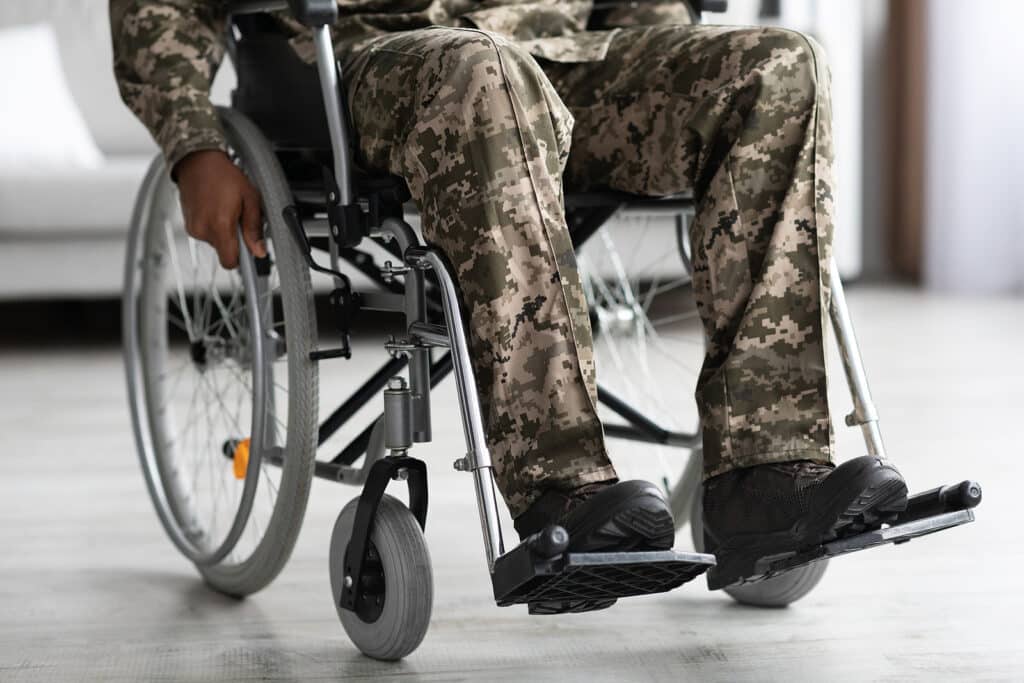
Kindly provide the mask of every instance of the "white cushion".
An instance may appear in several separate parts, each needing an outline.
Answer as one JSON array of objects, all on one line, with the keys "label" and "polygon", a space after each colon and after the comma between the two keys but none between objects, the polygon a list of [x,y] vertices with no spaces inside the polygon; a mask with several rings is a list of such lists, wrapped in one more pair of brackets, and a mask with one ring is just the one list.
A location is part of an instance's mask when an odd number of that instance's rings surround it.
[{"label": "white cushion", "polygon": [[30,173],[39,173],[70,168],[87,169],[100,167],[103,159],[70,92],[62,70],[56,36],[52,27],[45,23],[0,29],[0,89],[0,171]]},{"label": "white cushion", "polygon": [[136,194],[152,157],[118,157],[106,160],[99,168],[87,170],[60,169],[45,173],[26,174],[0,171],[0,242],[15,235],[54,238],[59,235],[124,234],[127,229]]}]

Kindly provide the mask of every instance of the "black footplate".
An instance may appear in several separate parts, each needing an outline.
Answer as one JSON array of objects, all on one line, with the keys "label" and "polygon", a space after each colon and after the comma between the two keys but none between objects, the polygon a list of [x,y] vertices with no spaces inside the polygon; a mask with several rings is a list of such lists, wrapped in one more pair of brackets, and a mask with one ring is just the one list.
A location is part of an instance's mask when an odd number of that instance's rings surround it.
[{"label": "black footplate", "polygon": [[568,539],[562,527],[548,527],[496,560],[492,578],[495,599],[498,605],[529,604],[534,614],[580,611],[574,606],[602,601],[609,604],[617,598],[670,591],[702,574],[715,564],[713,555],[700,553],[667,551],[563,553]]},{"label": "black footplate", "polygon": [[801,566],[825,559],[890,543],[901,544],[918,537],[934,533],[971,522],[975,519],[972,509],[981,502],[981,487],[976,482],[965,481],[958,484],[937,488],[910,497],[905,511],[898,516],[892,525],[837,539],[807,550],[764,557],[755,562],[753,573],[747,576],[719,576],[709,577],[709,587],[713,589],[764,580]]}]

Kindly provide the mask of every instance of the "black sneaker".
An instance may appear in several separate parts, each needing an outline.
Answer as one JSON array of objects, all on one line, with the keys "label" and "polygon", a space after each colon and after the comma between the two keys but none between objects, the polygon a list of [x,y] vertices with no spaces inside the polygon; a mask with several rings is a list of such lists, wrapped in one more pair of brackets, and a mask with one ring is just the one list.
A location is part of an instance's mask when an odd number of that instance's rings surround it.
[{"label": "black sneaker", "polygon": [[[525,512],[514,520],[514,527],[523,540],[553,523],[564,527],[569,536],[568,552],[609,552],[667,550],[674,545],[675,526],[669,505],[660,489],[649,482],[636,480],[623,482],[609,481],[585,485],[568,492],[548,490]],[[576,600],[530,604],[531,614],[555,614],[592,611],[607,608],[615,604],[616,599]]]},{"label": "black sneaker", "polygon": [[717,565],[708,572],[709,588],[713,590],[759,576],[757,562],[763,558],[786,555],[816,547],[832,540],[879,528],[885,523],[891,523],[907,506],[907,487],[900,473],[892,466],[873,456],[861,456],[837,467],[806,461],[762,465],[733,471],[711,478],[704,484],[703,499],[705,552],[716,554]]}]

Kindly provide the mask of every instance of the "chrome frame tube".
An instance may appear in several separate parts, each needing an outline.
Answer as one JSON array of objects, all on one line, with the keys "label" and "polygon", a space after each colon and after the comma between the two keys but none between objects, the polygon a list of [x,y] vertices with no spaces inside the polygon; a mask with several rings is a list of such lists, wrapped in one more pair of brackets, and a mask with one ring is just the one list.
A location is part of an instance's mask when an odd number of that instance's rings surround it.
[{"label": "chrome frame tube", "polygon": [[381,223],[379,229],[371,233],[370,237],[378,237],[384,239],[395,239],[402,253],[405,253],[409,248],[420,245],[419,239],[414,229],[404,221],[392,217],[384,219]]},{"label": "chrome frame tube", "polygon": [[449,336],[446,328],[441,326],[420,322],[413,322],[409,327],[409,334],[432,346],[441,347],[448,347],[450,343]]},{"label": "chrome frame tube", "polygon": [[[336,60],[329,26],[325,25],[314,29],[313,33],[318,73],[331,143],[335,178],[339,193],[338,202],[345,207],[352,203],[351,173],[347,132],[341,109],[340,69]],[[332,270],[340,272],[340,258],[338,244],[332,238],[329,242],[329,256]],[[343,286],[339,278],[335,278],[337,287]]]},{"label": "chrome frame tube", "polygon": [[417,247],[406,251],[406,260],[412,267],[431,267],[437,275],[442,294],[442,301],[447,325],[466,444],[469,469],[473,473],[482,531],[485,543],[489,571],[493,571],[494,562],[504,551],[501,535],[498,506],[493,477],[493,466],[488,448],[480,408],[480,404],[473,375],[469,346],[461,317],[456,288],[450,272],[438,252],[432,248]]},{"label": "chrome frame tube", "polygon": [[[410,352],[408,368],[409,382],[412,398],[413,439],[417,442],[429,442],[432,438],[430,397],[431,389],[430,377],[431,353],[430,348],[418,348]],[[405,291],[405,311],[406,323],[410,330],[416,323],[425,321],[427,317],[425,290],[426,286],[424,271],[418,268],[410,268],[404,277]]]},{"label": "chrome frame tube", "polygon": [[335,57],[329,26],[324,25],[313,30],[317,66],[331,143],[335,176],[340,194],[339,200],[342,205],[352,204],[352,194],[348,139],[341,108],[340,70]]},{"label": "chrome frame tube", "polygon": [[879,417],[869,389],[868,382],[841,280],[834,257],[830,262],[831,276],[831,296],[830,315],[854,407],[853,412],[845,418],[847,426],[861,426],[868,453],[884,460],[887,458],[879,426]]}]

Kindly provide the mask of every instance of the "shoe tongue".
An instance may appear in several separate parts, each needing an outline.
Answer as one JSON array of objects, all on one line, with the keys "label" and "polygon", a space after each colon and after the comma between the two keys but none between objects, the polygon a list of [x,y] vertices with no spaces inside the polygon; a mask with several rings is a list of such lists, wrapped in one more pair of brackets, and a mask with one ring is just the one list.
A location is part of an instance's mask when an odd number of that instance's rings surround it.
[{"label": "shoe tongue", "polygon": [[788,476],[798,479],[810,479],[816,481],[825,477],[833,471],[834,467],[830,465],[827,465],[805,460],[773,464],[774,469]]},{"label": "shoe tongue", "polygon": [[594,482],[596,483],[585,484],[574,489],[569,494],[572,500],[571,506],[583,502],[607,487],[607,483],[603,482]]}]

